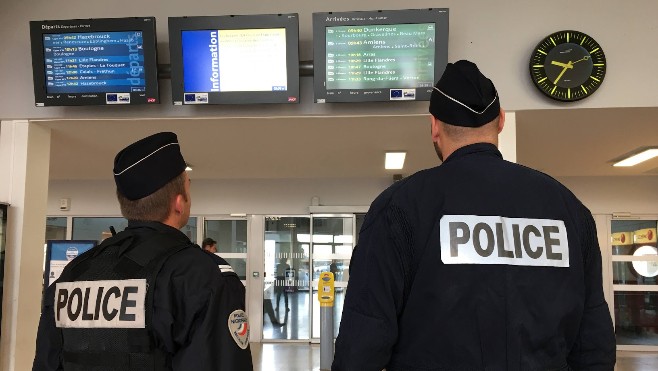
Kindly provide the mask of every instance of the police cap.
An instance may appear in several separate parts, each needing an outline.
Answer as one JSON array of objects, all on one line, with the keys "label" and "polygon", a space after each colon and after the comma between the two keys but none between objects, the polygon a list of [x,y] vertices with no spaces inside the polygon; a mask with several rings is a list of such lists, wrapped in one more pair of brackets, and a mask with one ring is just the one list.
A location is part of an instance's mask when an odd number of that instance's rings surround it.
[{"label": "police cap", "polygon": [[440,79],[436,84],[431,95],[429,110],[434,117],[447,124],[465,127],[479,127],[494,120],[500,113],[500,104],[497,92],[492,81],[483,75],[475,64],[466,60],[461,60],[454,63],[449,63]]},{"label": "police cap", "polygon": [[181,153],[176,134],[169,132],[161,132],[142,139],[126,147],[117,154],[114,161],[114,177],[118,191],[129,200],[137,200],[145,197],[158,190],[185,170],[186,164]]}]

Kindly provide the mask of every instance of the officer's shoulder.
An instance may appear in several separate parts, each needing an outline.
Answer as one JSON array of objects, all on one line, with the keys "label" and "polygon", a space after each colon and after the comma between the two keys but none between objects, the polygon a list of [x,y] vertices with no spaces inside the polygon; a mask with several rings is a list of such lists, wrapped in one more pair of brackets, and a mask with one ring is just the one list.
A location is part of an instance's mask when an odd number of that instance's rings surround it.
[{"label": "officer's shoulder", "polygon": [[544,182],[547,186],[551,186],[568,193],[572,195],[574,194],[564,185],[559,181],[550,175],[543,172],[526,166],[521,164],[515,163],[510,163],[511,165],[516,167],[523,171],[528,176],[534,177],[538,181]]},{"label": "officer's shoulder", "polygon": [[363,224],[367,224],[392,205],[400,206],[409,203],[409,197],[414,197],[417,193],[430,178],[433,177],[440,167],[433,167],[435,168],[423,169],[409,176],[397,181],[391,185],[385,190],[379,194],[371,204],[368,211],[367,220]]},{"label": "officer's shoulder", "polygon": [[190,245],[190,246],[177,252],[170,257],[164,265],[167,266],[171,269],[183,272],[190,269],[199,271],[210,272],[210,273],[215,272],[221,273],[222,276],[230,276],[235,275],[235,273],[228,262],[221,257],[203,250],[197,245]]}]

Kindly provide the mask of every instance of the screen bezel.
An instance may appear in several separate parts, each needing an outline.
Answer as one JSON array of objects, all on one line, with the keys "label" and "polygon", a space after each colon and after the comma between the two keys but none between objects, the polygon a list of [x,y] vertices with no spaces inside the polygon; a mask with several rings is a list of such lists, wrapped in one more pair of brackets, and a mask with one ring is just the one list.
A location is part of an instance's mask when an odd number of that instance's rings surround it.
[{"label": "screen bezel", "polygon": [[207,104],[247,104],[270,103],[299,103],[299,18],[297,13],[289,13],[287,14],[238,15],[214,16],[182,17],[169,17],[169,43],[171,70],[172,97],[174,105],[188,104],[185,101],[182,40],[182,31],[211,30],[267,29],[272,28],[286,28],[286,47],[287,91],[256,91],[224,92],[186,92],[190,93],[208,93],[208,99]]},{"label": "screen bezel", "polygon": [[77,256],[79,256],[90,250],[98,245],[98,241],[94,240],[48,240],[46,244],[46,250],[45,263],[43,275],[44,290],[51,285],[49,274],[51,266],[53,248],[53,244],[70,244],[89,245],[90,247],[86,251]]},{"label": "screen bezel", "polygon": [[[124,105],[153,104],[159,103],[158,73],[157,58],[157,49],[155,17],[133,17],[125,18],[84,19],[45,21],[30,21],[32,60],[34,84],[35,105],[39,107],[44,106]],[[110,32],[137,31],[142,32],[143,38],[144,64],[146,88],[146,92],[130,92],[130,103],[120,104],[107,104],[105,92],[91,93],[69,93],[47,94],[43,36],[49,34],[80,33]],[[96,97],[82,96],[94,94],[98,95]],[[52,27],[52,29],[43,29],[47,27]]]},{"label": "screen bezel", "polygon": [[[314,99],[316,103],[351,102],[395,101],[390,98],[390,90],[397,87],[372,89],[336,89],[331,91],[335,94],[328,94],[326,87],[326,27],[339,26],[360,26],[375,25],[435,23],[435,50],[434,81],[442,75],[448,60],[449,8],[431,8],[429,9],[390,10],[343,12],[329,12],[313,13],[313,39],[314,59],[313,64],[314,74]],[[433,87],[425,88],[416,88],[415,99],[402,101],[429,101]]]}]

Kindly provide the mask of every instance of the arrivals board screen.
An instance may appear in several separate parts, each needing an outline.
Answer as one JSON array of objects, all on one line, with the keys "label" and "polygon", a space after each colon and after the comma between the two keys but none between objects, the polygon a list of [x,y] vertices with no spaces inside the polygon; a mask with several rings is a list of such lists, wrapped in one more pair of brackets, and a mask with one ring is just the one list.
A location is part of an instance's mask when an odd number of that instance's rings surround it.
[{"label": "arrivals board screen", "polygon": [[443,72],[447,63],[448,31],[448,9],[420,9],[413,10],[313,13],[314,85],[315,101],[319,103],[344,102],[429,100],[434,84]]},{"label": "arrivals board screen", "polygon": [[31,32],[35,100],[36,106],[89,105],[118,105],[159,103],[157,59],[155,31],[155,17],[143,18],[119,18],[30,22]]}]

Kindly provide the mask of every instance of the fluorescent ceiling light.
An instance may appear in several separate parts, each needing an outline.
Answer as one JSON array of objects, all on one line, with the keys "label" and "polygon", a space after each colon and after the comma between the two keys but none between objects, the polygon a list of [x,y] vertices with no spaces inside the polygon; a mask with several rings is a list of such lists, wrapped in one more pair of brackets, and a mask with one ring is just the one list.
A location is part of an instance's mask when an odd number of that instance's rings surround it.
[{"label": "fluorescent ceiling light", "polygon": [[648,160],[658,156],[658,148],[650,148],[622,160],[614,164],[613,166],[618,167],[625,167],[634,166],[640,163]]},{"label": "fluorescent ceiling light", "polygon": [[386,152],[385,163],[385,169],[402,169],[404,166],[405,156],[406,158],[406,152]]},{"label": "fluorescent ceiling light", "polygon": [[190,166],[192,165],[186,164],[185,172],[186,171],[191,171],[194,169]]}]

